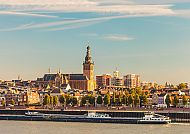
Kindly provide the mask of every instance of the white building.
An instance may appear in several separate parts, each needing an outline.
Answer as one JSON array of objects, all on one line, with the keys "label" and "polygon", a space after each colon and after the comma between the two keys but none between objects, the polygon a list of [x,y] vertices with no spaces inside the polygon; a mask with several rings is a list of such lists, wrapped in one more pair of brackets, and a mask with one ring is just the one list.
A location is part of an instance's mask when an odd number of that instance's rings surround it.
[{"label": "white building", "polygon": [[124,77],[124,86],[128,87],[129,88],[133,88],[140,87],[140,76],[135,74],[129,74],[125,76]]}]

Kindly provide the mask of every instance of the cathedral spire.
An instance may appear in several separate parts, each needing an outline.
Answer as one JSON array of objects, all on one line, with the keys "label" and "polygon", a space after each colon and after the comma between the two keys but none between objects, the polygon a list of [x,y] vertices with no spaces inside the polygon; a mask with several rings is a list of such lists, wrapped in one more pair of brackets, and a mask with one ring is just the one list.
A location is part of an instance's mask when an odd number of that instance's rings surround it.
[{"label": "cathedral spire", "polygon": [[92,60],[90,52],[90,46],[87,46],[87,51],[85,59],[85,63],[88,64],[88,63],[92,63]]}]

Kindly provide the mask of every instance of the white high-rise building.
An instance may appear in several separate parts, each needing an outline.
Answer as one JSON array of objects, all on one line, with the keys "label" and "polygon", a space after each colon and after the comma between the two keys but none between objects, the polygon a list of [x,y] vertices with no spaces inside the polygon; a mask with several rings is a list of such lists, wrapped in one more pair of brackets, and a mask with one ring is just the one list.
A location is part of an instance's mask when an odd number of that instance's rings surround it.
[{"label": "white high-rise building", "polygon": [[118,72],[117,70],[113,72],[113,75],[112,82],[111,82],[113,86],[123,86],[123,79],[119,77],[119,70]]},{"label": "white high-rise building", "polygon": [[129,74],[125,76],[124,77],[124,86],[128,87],[129,88],[133,88],[140,87],[140,76],[135,74]]}]

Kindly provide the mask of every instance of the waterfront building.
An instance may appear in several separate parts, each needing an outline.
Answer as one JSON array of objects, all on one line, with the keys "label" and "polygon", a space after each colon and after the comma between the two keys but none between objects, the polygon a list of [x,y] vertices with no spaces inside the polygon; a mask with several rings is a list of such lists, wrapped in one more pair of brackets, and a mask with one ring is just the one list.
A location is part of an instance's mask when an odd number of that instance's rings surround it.
[{"label": "waterfront building", "polygon": [[123,86],[123,79],[119,77],[119,70],[118,72],[117,70],[113,72],[113,77],[111,81],[111,85],[114,86]]},{"label": "waterfront building", "polygon": [[140,76],[135,74],[129,74],[125,76],[124,77],[124,86],[126,86],[128,88],[133,88],[140,87]]},{"label": "waterfront building", "polygon": [[27,105],[36,104],[40,103],[40,96],[38,92],[36,91],[29,90],[27,91],[22,93],[22,91],[18,96],[18,105],[22,105],[29,104]]},{"label": "waterfront building", "polygon": [[16,93],[15,94],[13,90],[8,90],[6,94],[5,95],[6,104],[7,106],[13,103],[13,101],[15,105],[18,105],[19,96],[20,95]]},{"label": "waterfront building", "polygon": [[162,93],[158,95],[158,105],[156,106],[163,108],[167,108],[166,102],[165,101],[167,94],[166,93]]},{"label": "waterfront building", "polygon": [[87,51],[85,59],[83,63],[83,73],[81,74],[61,74],[60,70],[57,74],[50,74],[52,73],[45,74],[43,78],[38,78],[37,81],[38,85],[40,85],[42,87],[47,87],[49,85],[51,87],[57,87],[62,88],[62,85],[67,84],[69,84],[72,89],[78,89],[92,91],[95,89],[96,83],[94,79],[94,62],[92,62],[92,58],[90,52],[90,48],[88,45],[87,50]]},{"label": "waterfront building", "polygon": [[109,74],[102,74],[104,75],[96,76],[96,84],[98,88],[104,87],[111,86],[111,82],[112,76]]}]

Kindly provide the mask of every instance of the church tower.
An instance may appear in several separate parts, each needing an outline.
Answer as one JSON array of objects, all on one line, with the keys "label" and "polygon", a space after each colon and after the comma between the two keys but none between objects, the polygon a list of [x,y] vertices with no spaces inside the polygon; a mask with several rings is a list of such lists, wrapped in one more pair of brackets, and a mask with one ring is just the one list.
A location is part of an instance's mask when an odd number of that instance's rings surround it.
[{"label": "church tower", "polygon": [[90,52],[90,48],[88,45],[87,50],[87,51],[84,63],[83,64],[83,75],[87,76],[89,80],[94,80],[94,62],[92,62],[92,60]]},{"label": "church tower", "polygon": [[83,63],[83,75],[88,77],[89,81],[89,87],[88,85],[89,89],[90,90],[94,90],[95,86],[94,73],[94,62],[92,62],[92,58],[90,52],[90,48],[88,45],[87,49],[86,58],[85,56],[85,61]]}]

